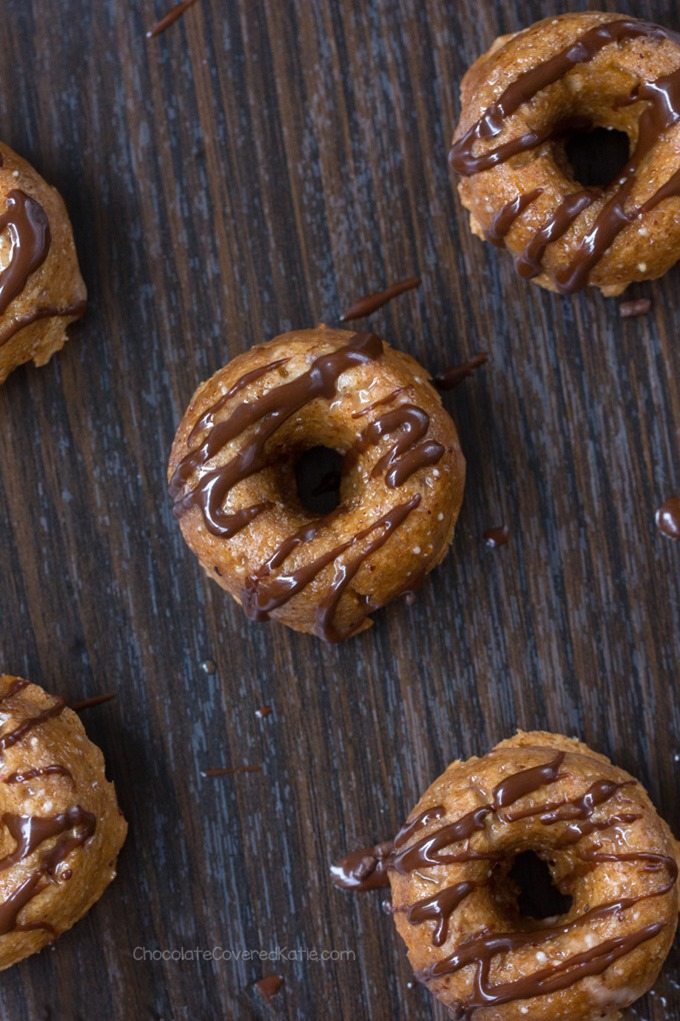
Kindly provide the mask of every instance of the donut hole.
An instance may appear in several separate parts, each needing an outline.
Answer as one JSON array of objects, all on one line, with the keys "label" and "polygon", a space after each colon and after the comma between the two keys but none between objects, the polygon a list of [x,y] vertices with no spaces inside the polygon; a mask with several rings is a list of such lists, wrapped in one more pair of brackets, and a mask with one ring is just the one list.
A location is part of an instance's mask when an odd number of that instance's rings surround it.
[{"label": "donut hole", "polygon": [[298,455],[293,465],[297,495],[303,507],[313,515],[327,515],[336,509],[341,501],[341,492],[342,470],[344,455],[335,449],[317,444]]},{"label": "donut hole", "polygon": [[589,129],[580,129],[569,132],[562,141],[562,146],[567,172],[574,181],[587,188],[605,188],[617,179],[630,157],[630,138],[624,131],[597,126]]},{"label": "donut hole", "polygon": [[549,863],[537,853],[530,849],[516,854],[503,873],[494,877],[496,900],[512,925],[524,919],[539,920],[558,918],[569,913],[574,899],[559,889],[553,878]]}]

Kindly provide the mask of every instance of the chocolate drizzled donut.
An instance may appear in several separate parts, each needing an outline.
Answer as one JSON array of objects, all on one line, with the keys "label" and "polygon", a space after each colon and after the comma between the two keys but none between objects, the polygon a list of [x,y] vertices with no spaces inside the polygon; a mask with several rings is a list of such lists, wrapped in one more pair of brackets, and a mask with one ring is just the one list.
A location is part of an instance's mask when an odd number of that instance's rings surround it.
[{"label": "chocolate drizzled donut", "polygon": [[44,182],[37,172],[8,147],[0,143],[0,384],[17,365],[32,358],[36,365],[43,365],[65,342],[67,325],[84,314],[86,293],[79,270],[68,216],[58,193]]},{"label": "chocolate drizzled donut", "polygon": [[[501,40],[470,69],[462,83],[462,113],[449,158],[453,167],[464,179],[458,188],[464,205],[470,210],[472,230],[498,246],[506,246],[513,252],[518,273],[565,295],[592,283],[608,294],[620,293],[632,280],[650,279],[665,272],[680,256],[680,223],[676,222],[680,195],[680,36],[660,26],[622,16],[585,12],[542,21],[523,32]],[[582,188],[573,178],[563,144],[570,132],[584,132],[595,126],[618,129],[630,136],[631,156],[609,186]]]},{"label": "chocolate drizzled donut", "polygon": [[0,970],[41,948],[80,918],[113,878],[115,860],[127,828],[118,809],[112,786],[106,781],[101,754],[86,738],[81,723],[61,698],[55,698],[23,679],[0,675]]},{"label": "chocolate drizzled donut", "polygon": [[[523,734],[503,743],[482,759],[454,763],[422,798],[411,819],[394,840],[353,853],[332,869],[333,882],[343,889],[367,890],[392,885],[394,921],[406,943],[417,976],[462,1019],[498,1021],[529,1015],[533,1021],[548,1021],[556,1017],[587,1021],[596,1016],[617,1017],[616,1008],[630,1004],[652,984],[672,941],[678,914],[678,847],[638,782],[577,741],[541,733]],[[559,889],[573,899],[566,915],[539,923],[520,916],[510,872],[516,854],[531,849],[544,858]],[[585,981],[601,977],[601,987]],[[617,972],[604,975],[617,962]]]},{"label": "chocolate drizzled donut", "polygon": [[[255,620],[274,618],[330,641],[339,641],[370,625],[369,612],[410,589],[441,559],[450,540],[461,499],[464,469],[455,429],[425,373],[412,359],[391,349],[373,333],[351,333],[322,327],[285,335],[238,358],[199,389],[178,431],[170,460],[170,490],[183,533],[210,574],[239,600],[248,616]],[[306,511],[296,490],[292,469],[301,452],[322,445],[341,452],[340,505],[329,514],[315,516]],[[396,532],[403,546],[398,560],[390,550]]]}]

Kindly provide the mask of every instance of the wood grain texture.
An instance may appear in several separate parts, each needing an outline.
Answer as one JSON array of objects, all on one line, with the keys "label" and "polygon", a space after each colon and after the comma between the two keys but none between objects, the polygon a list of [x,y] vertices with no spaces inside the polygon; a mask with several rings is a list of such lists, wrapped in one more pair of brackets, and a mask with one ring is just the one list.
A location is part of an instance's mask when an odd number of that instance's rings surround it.
[{"label": "wood grain texture", "polygon": [[[166,9],[163,0],[4,0],[0,13],[0,134],[61,190],[71,213],[92,305],[64,352],[43,370],[20,369],[0,391],[0,670],[24,674],[70,700],[116,689],[117,701],[87,711],[87,731],[103,748],[131,829],[116,882],[88,917],[49,951],[2,975],[0,1014],[15,1021],[113,1019],[444,1019],[424,990],[406,988],[410,969],[378,895],[355,899],[330,888],[327,864],[347,848],[394,833],[426,785],[455,757],[480,752],[521,725],[575,733],[640,777],[678,832],[680,546],[657,536],[652,514],[665,497],[680,490],[679,270],[626,296],[653,298],[650,316],[621,321],[616,303],[591,293],[564,300],[518,281],[508,258],[471,237],[447,167],[447,147],[458,112],[457,86],[466,65],[497,36],[564,9],[616,9],[680,27],[674,0],[456,0],[201,0],[163,36],[149,42],[143,33]],[[274,626],[252,626],[220,590],[207,583],[181,539],[165,493],[165,464],[176,424],[196,384],[249,345],[294,326],[333,321],[362,293],[417,271],[425,285],[374,316],[373,327],[435,371],[486,348],[491,364],[448,397],[469,462],[468,489],[454,548],[411,607],[401,604],[378,615],[375,629],[335,649]],[[357,959],[337,962],[136,962],[133,951],[217,946],[239,951],[280,947],[351,950]],[[652,1021],[680,1020],[678,956],[636,1016]],[[267,1007],[252,983],[273,971],[285,976],[284,987]],[[260,763],[263,772],[202,779],[201,768]],[[512,529],[509,545],[489,552],[479,536],[500,522]],[[262,720],[254,712],[265,702],[274,712]],[[200,670],[208,657],[218,665],[215,675]]]}]

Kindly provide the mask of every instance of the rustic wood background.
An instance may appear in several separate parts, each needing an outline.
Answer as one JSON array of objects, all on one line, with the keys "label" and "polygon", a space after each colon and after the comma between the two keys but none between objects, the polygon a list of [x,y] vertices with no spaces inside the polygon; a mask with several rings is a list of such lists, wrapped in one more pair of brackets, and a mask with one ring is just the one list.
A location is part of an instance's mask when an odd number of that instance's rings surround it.
[{"label": "rustic wood background", "polygon": [[[92,304],[65,351],[43,370],[22,369],[0,390],[0,665],[73,700],[115,689],[117,700],[87,712],[87,731],[103,748],[131,829],[116,882],[95,909],[55,947],[2,975],[0,1013],[13,1021],[111,1019],[442,1019],[426,991],[407,987],[410,968],[379,896],[350,897],[331,888],[327,865],[347,848],[394,833],[421,792],[452,758],[482,751],[520,725],[576,733],[640,777],[679,831],[677,669],[680,626],[679,546],[656,534],[654,508],[679,488],[680,269],[631,293],[654,299],[650,316],[622,322],[616,302],[593,293],[562,300],[518,281],[507,258],[471,237],[447,167],[447,147],[458,112],[457,84],[468,63],[497,37],[546,15],[589,7],[625,11],[680,27],[675,0],[574,0],[201,0],[168,32],[149,42],[144,30],[167,9],[164,0],[3,0],[0,12],[0,135],[60,187],[71,213]],[[203,574],[182,541],[165,492],[165,464],[176,424],[197,383],[249,345],[293,327],[333,320],[360,294],[417,271],[425,284],[374,317],[372,326],[435,371],[486,348],[492,362],[448,398],[469,462],[469,482],[455,546],[412,606],[398,605],[379,615],[374,630],[336,649],[275,626],[253,626]],[[211,948],[217,944],[237,954],[250,949],[350,950],[357,959],[331,962],[136,962],[135,949]],[[680,1020],[678,956],[633,1018]],[[503,522],[512,530],[508,546],[488,551],[480,533]],[[269,1005],[252,984],[275,972],[286,980]],[[201,768],[261,765],[261,771],[204,780]]]}]

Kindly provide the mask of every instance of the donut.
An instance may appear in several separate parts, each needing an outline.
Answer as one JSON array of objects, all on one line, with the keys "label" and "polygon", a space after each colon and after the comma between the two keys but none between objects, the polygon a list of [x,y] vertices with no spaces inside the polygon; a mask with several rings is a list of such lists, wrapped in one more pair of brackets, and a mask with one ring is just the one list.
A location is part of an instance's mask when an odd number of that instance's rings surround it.
[{"label": "donut", "polygon": [[[478,1021],[611,1021],[652,986],[671,947],[678,919],[678,867],[680,848],[638,781],[578,740],[543,732],[519,733],[480,758],[454,762],[427,790],[395,840],[353,853],[332,870],[336,886],[364,890],[391,885],[393,917],[416,975],[451,1011],[453,1018]],[[531,853],[542,863],[565,904],[557,917],[538,918],[521,911],[520,889],[512,873],[520,856]]]},{"label": "donut", "polygon": [[[512,253],[518,274],[556,292],[568,295],[590,284],[609,296],[620,294],[631,282],[653,279],[665,273],[680,255],[680,36],[664,27],[625,16],[591,12],[572,13],[538,22],[526,30],[500,39],[466,72],[461,85],[461,114],[450,154],[451,165],[462,178],[458,190],[474,233]],[[629,136],[629,160],[611,183],[602,187],[585,187],[575,180],[564,140],[595,128],[615,130]]]},{"label": "donut", "polygon": [[[178,428],[169,463],[170,491],[183,536],[209,575],[241,604],[249,619],[275,619],[294,629],[337,642],[371,626],[370,613],[400,595],[411,592],[442,559],[452,539],[463,493],[465,466],[456,430],[427,374],[412,357],[395,350],[373,333],[358,333],[324,327],[288,332],[235,358],[198,388]],[[313,515],[300,501],[295,481],[295,466],[305,451],[322,446],[341,453],[340,505],[328,514]]]},{"label": "donut", "polygon": [[60,700],[25,679],[0,674],[0,940],[0,969],[5,969],[42,948],[71,927],[89,910],[115,876],[115,861],[128,829],[117,805],[113,785],[106,780],[102,752],[88,740],[78,716]]},{"label": "donut", "polygon": [[63,202],[57,191],[48,185],[32,167],[5,144],[0,143],[0,385],[18,365],[31,360],[38,366],[44,365],[66,342],[68,325],[83,315],[86,307],[86,289],[80,273],[70,222]]}]

